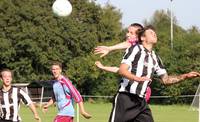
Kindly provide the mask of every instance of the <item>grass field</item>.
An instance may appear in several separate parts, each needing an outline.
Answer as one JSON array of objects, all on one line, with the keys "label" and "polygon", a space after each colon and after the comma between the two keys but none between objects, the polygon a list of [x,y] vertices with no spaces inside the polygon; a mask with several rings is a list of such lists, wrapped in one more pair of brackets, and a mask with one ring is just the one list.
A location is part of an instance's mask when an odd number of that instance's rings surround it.
[{"label": "grass field", "polygon": [[[191,111],[189,110],[189,106],[185,105],[150,105],[151,109],[152,110],[155,122],[198,122],[198,112],[196,111]],[[88,120],[84,119],[81,115],[80,117],[80,121],[78,122],[107,122],[108,120],[112,105],[108,103],[98,103],[93,104],[89,103],[85,103],[86,110],[90,113],[92,114],[92,118]],[[53,118],[55,117],[57,111],[56,107],[51,107],[48,112],[47,114],[42,113],[42,112],[39,108],[37,109],[39,113],[41,118],[42,118],[42,122],[53,122]],[[30,110],[26,107],[22,106],[20,111],[23,122],[35,122],[32,115]],[[76,122],[76,118],[75,117],[74,122]]]}]

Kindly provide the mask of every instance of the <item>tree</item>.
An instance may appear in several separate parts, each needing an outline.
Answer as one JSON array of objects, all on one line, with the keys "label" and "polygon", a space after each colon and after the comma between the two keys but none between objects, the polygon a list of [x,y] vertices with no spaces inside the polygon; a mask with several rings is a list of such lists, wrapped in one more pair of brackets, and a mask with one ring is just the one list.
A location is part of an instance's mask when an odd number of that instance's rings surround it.
[{"label": "tree", "polygon": [[94,72],[90,74],[90,71],[94,71],[96,68],[92,59],[91,53],[96,45],[102,42],[113,42],[113,40],[118,41],[122,30],[120,21],[121,17],[121,13],[113,7],[109,5],[104,8],[102,8],[94,3],[87,0],[72,0],[70,1],[73,7],[73,10],[70,16],[66,17],[58,17],[53,14],[51,7],[54,1],[48,0],[9,0],[0,0],[0,35],[1,49],[0,56],[1,60],[0,63],[1,69],[7,67],[8,67],[14,70],[15,82],[29,82],[33,80],[45,80],[50,79],[50,65],[51,61],[56,60],[61,61],[64,66],[64,72],[69,74],[70,79],[72,79],[77,86],[82,89],[82,93],[95,93],[92,88],[87,91],[87,81],[91,85],[95,84],[97,77]]}]

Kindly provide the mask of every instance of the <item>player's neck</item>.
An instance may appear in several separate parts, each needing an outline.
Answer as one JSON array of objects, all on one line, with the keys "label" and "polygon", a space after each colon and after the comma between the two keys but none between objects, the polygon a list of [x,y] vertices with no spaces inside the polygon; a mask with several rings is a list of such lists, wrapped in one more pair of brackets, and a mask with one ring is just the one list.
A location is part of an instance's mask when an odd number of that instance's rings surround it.
[{"label": "player's neck", "polygon": [[61,73],[56,79],[56,80],[60,80],[62,77]]},{"label": "player's neck", "polygon": [[150,52],[151,52],[153,48],[153,44],[151,44],[143,43],[143,46]]},{"label": "player's neck", "polygon": [[9,91],[11,89],[11,85],[5,86],[7,85],[3,85],[3,89],[1,89],[5,92]]}]

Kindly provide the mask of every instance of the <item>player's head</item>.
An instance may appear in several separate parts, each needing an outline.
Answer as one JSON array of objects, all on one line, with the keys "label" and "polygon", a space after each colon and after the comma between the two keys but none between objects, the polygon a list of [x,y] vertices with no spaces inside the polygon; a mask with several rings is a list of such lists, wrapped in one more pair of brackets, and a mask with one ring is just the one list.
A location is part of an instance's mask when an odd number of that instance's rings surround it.
[{"label": "player's head", "polygon": [[135,27],[139,29],[143,29],[143,26],[141,24],[137,23],[133,23],[129,26]]},{"label": "player's head", "polygon": [[51,71],[55,79],[59,79],[60,75],[61,77],[62,68],[62,64],[60,62],[56,61],[54,61],[53,63],[52,61],[51,70]]},{"label": "player's head", "polygon": [[3,85],[6,86],[10,86],[11,85],[12,77],[12,71],[9,69],[2,69],[0,73],[0,77],[3,82]]},{"label": "player's head", "polygon": [[141,24],[137,23],[135,23],[131,24],[128,28],[128,30],[126,34],[126,40],[132,39],[136,39],[137,41],[137,31],[143,29],[143,26]]},{"label": "player's head", "polygon": [[149,26],[144,27],[144,29],[140,30],[138,33],[138,35],[139,43],[143,43],[144,42],[149,44],[153,44],[157,43],[157,36],[155,30],[155,28],[151,25],[147,25]]}]

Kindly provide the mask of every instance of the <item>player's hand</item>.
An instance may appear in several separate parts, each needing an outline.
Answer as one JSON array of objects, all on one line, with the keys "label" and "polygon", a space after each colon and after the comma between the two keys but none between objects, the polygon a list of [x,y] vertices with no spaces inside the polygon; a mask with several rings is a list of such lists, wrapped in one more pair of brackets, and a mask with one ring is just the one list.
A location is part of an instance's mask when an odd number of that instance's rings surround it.
[{"label": "player's hand", "polygon": [[81,111],[81,115],[85,117],[86,119],[90,119],[92,116],[88,113],[84,111]]},{"label": "player's hand", "polygon": [[97,46],[94,51],[94,54],[101,54],[100,57],[103,57],[107,55],[110,51],[110,50],[108,46]]},{"label": "player's hand", "polygon": [[102,69],[104,67],[100,61],[95,61],[95,65],[99,68]]},{"label": "player's hand", "polygon": [[200,73],[192,71],[193,72],[190,72],[186,74],[184,74],[186,78],[187,78],[200,77]]},{"label": "player's hand", "polygon": [[44,114],[45,113],[48,111],[48,107],[46,106],[47,105],[43,106],[42,110]]},{"label": "player's hand", "polygon": [[137,77],[137,76],[133,79],[138,82],[151,81],[149,82],[153,81],[149,78],[147,77]]},{"label": "player's hand", "polygon": [[41,120],[39,116],[37,115],[39,114],[35,114],[34,117],[37,122],[41,122]]}]

